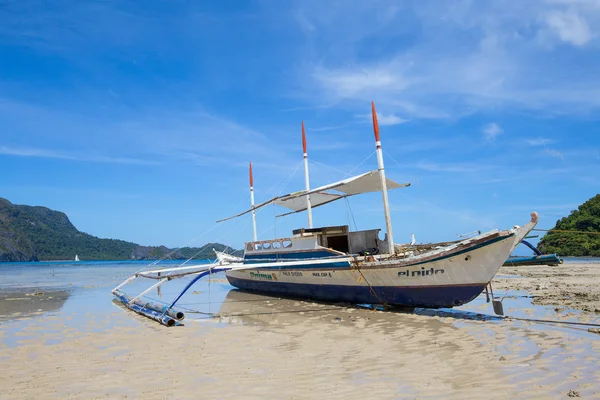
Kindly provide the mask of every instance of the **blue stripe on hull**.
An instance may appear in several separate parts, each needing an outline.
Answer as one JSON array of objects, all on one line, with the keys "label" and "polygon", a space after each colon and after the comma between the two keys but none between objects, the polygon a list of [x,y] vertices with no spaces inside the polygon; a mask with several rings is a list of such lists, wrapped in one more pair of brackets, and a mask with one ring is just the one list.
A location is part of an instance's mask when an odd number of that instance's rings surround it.
[{"label": "blue stripe on hull", "polygon": [[314,251],[296,252],[284,252],[244,255],[244,263],[246,264],[250,263],[283,261],[290,260],[299,260],[318,259],[334,257],[340,257],[339,254],[327,251],[319,250]]},{"label": "blue stripe on hull", "polygon": [[[376,304],[380,301],[372,293],[368,286],[317,285],[311,284],[301,284],[277,282],[270,282],[240,279],[227,276],[229,283],[239,289],[268,294],[273,294],[292,297],[339,302],[345,302],[357,304]],[[485,286],[481,284],[471,285],[420,287],[373,287],[378,297],[390,304],[414,307],[443,308],[458,306],[470,302],[482,292]]]}]

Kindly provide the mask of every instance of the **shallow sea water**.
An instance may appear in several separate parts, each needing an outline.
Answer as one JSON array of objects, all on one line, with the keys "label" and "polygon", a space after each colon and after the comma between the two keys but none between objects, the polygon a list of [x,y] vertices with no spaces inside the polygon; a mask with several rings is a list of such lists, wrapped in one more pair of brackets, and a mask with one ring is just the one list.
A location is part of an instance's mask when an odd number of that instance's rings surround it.
[{"label": "shallow sea water", "polygon": [[[600,377],[597,367],[600,363],[599,335],[589,332],[585,326],[532,321],[536,320],[572,322],[600,323],[598,316],[565,309],[558,312],[552,307],[533,305],[530,293],[516,291],[496,292],[496,296],[503,299],[505,315],[520,319],[506,319],[495,315],[484,293],[467,305],[453,309],[401,311],[393,310],[384,312],[372,311],[366,308],[278,298],[240,292],[231,287],[222,273],[205,278],[194,286],[180,301],[179,306],[186,314],[183,327],[166,328],[124,309],[112,296],[111,289],[145,266],[148,262],[42,262],[0,264],[0,362],[4,359],[2,349],[16,349],[40,342],[59,348],[62,342],[76,339],[87,333],[107,332],[117,327],[123,332],[161,332],[165,329],[174,330],[194,329],[196,335],[205,335],[209,330],[238,326],[250,326],[259,328],[267,338],[280,332],[280,337],[293,337],[281,342],[276,349],[281,356],[302,353],[305,337],[292,329],[308,325],[329,333],[335,327],[359,334],[370,331],[381,339],[398,337],[407,358],[411,354],[416,358],[433,347],[448,356],[443,363],[460,366],[461,355],[466,349],[496,362],[502,359],[499,369],[511,385],[528,387],[534,383],[543,389],[541,397],[564,395],[572,388],[590,398],[600,397]],[[367,386],[382,381],[419,394],[416,389],[397,383],[391,376],[376,378],[367,371],[358,368],[347,378],[359,385]],[[175,298],[191,278],[170,281],[162,287],[160,293],[155,290],[148,296],[156,302],[167,302]],[[130,350],[126,345],[99,344],[116,359],[128,357]],[[145,279],[138,279],[126,287],[125,293],[135,295],[155,282]],[[340,335],[339,346],[355,346],[355,341]],[[419,342],[410,342],[409,332],[419,332],[422,336]],[[176,266],[179,262],[160,263],[165,268]],[[479,348],[465,345],[465,337],[471,343],[478,343]],[[463,343],[454,344],[451,337],[459,337]],[[468,383],[457,384],[462,393]],[[265,365],[262,369],[267,372],[271,366]],[[446,384],[455,385],[450,377]],[[207,382],[214,378],[205,375]],[[375,366],[381,361],[372,360]]]}]

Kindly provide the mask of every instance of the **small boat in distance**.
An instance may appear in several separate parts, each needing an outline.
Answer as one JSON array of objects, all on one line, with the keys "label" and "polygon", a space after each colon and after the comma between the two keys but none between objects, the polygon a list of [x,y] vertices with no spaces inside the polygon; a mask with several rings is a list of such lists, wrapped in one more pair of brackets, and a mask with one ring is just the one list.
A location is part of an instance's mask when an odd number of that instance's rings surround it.
[{"label": "small boat in distance", "polygon": [[[254,240],[245,244],[242,265],[238,262],[225,272],[228,282],[239,289],[267,294],[339,302],[377,304],[435,308],[459,306],[471,301],[485,289],[514,248],[538,223],[537,213],[531,213],[531,220],[523,226],[507,230],[494,230],[457,242],[451,242],[426,248],[408,245],[398,245],[393,242],[391,219],[388,202],[388,190],[409,187],[409,183],[400,184],[386,178],[376,111],[372,103],[372,115],[378,165],[378,169],[310,190],[309,182],[305,131],[302,123],[302,135],[306,189],[273,198],[258,205],[254,205],[252,169],[250,165],[251,209],[217,222],[252,213]],[[312,228],[312,209],[350,196],[377,191],[382,192],[386,234],[383,240],[379,238],[379,228],[352,232],[347,226],[331,226]],[[308,212],[308,227],[294,230],[291,236],[267,240],[258,240],[256,236],[255,210],[272,203],[288,208],[289,212],[281,216],[303,211]]]},{"label": "small boat in distance", "polygon": [[80,260],[77,254],[76,253],[74,261],[80,261]]}]

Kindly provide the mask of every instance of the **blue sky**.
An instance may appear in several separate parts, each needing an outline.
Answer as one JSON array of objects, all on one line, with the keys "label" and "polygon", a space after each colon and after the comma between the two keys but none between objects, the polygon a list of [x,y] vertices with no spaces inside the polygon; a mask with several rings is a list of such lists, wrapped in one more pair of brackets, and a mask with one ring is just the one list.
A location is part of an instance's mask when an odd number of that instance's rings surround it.
[{"label": "blue sky", "polygon": [[[303,188],[300,122],[305,121],[313,187],[343,178],[366,159],[353,173],[376,169],[369,102],[377,104],[388,178],[414,185],[390,193],[395,242],[407,242],[414,231],[417,241],[453,240],[459,234],[526,223],[531,209],[540,212],[540,227],[547,228],[600,190],[600,1],[588,0],[474,1],[165,1],[21,1],[3,2],[0,11],[0,195],[17,204],[42,205],[66,212],[78,229],[100,237],[118,238],[153,245],[201,245],[214,239],[238,247],[252,236],[249,216],[215,226],[214,220],[242,211],[248,204],[247,162],[253,161],[257,201]],[[380,193],[350,199],[351,218],[345,203],[333,204],[314,210],[315,225],[356,223],[358,229],[384,228]],[[275,210],[268,206],[258,215],[259,237],[283,236],[307,223],[304,214],[273,220]]]}]

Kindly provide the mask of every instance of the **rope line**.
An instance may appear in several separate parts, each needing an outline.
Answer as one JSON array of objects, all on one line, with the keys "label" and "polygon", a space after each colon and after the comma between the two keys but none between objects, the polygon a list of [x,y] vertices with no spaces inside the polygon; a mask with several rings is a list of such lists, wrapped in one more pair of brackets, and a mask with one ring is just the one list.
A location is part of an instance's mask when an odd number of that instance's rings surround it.
[{"label": "rope line", "polygon": [[309,159],[309,164],[315,164],[323,166],[327,168],[329,168],[337,172],[339,172],[343,174],[346,174],[346,172],[337,168],[334,167],[320,162],[312,159]]},{"label": "rope line", "polygon": [[345,178],[349,176],[359,167],[363,164],[369,159],[377,152],[374,151],[351,170],[348,172],[344,172],[344,171],[334,167],[317,161],[312,159],[309,159],[309,163],[311,163],[318,164],[344,174],[342,178]]},{"label": "rope line", "polygon": [[346,197],[344,198],[347,206],[347,209],[354,225],[355,232],[356,231],[358,231],[358,229],[351,206],[348,197]]},{"label": "rope line", "polygon": [[354,264],[355,269],[358,271],[361,277],[369,287],[370,293],[371,294],[378,299],[381,305],[385,308],[389,307],[388,306],[387,302],[380,298],[377,294],[372,286],[366,278],[360,269],[358,265],[359,264]]},{"label": "rope line", "polygon": [[532,319],[507,316],[504,319],[524,321],[527,322],[550,323],[558,324],[575,325],[595,327],[600,327],[600,324],[588,323],[568,321],[549,320],[537,319]]},{"label": "rope line", "polygon": [[349,176],[359,167],[363,164],[369,159],[377,152],[373,151],[370,155],[366,157],[363,161],[356,166],[344,176],[344,178]]},{"label": "rope line", "polygon": [[572,233],[591,234],[600,234],[600,232],[592,231],[581,231],[569,230],[549,229],[533,229],[533,231],[553,232]]}]

